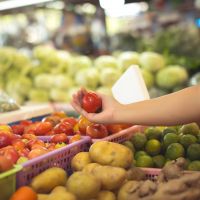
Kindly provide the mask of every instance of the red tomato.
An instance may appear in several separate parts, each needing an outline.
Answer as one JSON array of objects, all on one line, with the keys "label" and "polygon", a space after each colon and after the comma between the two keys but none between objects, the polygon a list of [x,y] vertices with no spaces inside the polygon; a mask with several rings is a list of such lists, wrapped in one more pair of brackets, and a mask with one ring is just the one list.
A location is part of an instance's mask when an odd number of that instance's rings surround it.
[{"label": "red tomato", "polygon": [[57,134],[64,133],[68,135],[72,135],[73,133],[73,128],[71,124],[67,122],[62,122],[58,124],[54,127],[54,129],[53,130],[55,134]]},{"label": "red tomato", "polygon": [[107,131],[108,129],[109,134],[112,134],[120,132],[122,130],[123,130],[122,126],[119,124],[108,124],[107,126],[106,124]]},{"label": "red tomato", "polygon": [[14,134],[21,135],[24,133],[24,125],[18,124],[16,125],[12,125],[11,127]]},{"label": "red tomato", "polygon": [[53,127],[51,123],[49,122],[38,122],[37,124],[36,122],[35,133],[37,135],[44,135],[48,133],[48,132],[52,130]]},{"label": "red tomato", "polygon": [[36,139],[37,138],[34,134],[30,134],[26,133],[28,134],[23,134],[22,137],[23,139],[32,140]]},{"label": "red tomato", "polygon": [[6,157],[6,158],[11,160],[13,163],[13,164],[16,163],[19,157],[19,154],[18,153],[13,146],[9,146],[5,147],[1,149],[0,150],[0,155],[2,155]]},{"label": "red tomato", "polygon": [[82,100],[82,108],[89,113],[94,113],[100,111],[102,107],[102,101],[100,97],[95,93],[91,92],[87,92],[84,96]]},{"label": "red tomato", "polygon": [[105,126],[101,124],[93,124],[89,126],[88,126],[86,130],[86,135],[89,136],[94,139],[98,139],[103,138],[107,136],[108,136],[108,132]]},{"label": "red tomato", "polygon": [[77,141],[81,140],[81,135],[79,134],[77,134],[73,136],[69,139],[69,144]]},{"label": "red tomato", "polygon": [[20,157],[27,157],[30,151],[28,148],[26,148],[18,150],[18,153]]},{"label": "red tomato", "polygon": [[25,145],[30,149],[39,148],[41,147],[45,147],[45,143],[41,140],[35,139],[31,140]]},{"label": "red tomato", "polygon": [[71,117],[66,117],[68,118],[64,118],[63,117],[62,122],[66,122],[70,123],[73,127],[77,124],[77,120],[75,118]]},{"label": "red tomato", "polygon": [[34,149],[29,152],[28,157],[29,159],[33,159],[34,158],[42,155],[47,153],[48,151],[46,148],[42,147],[40,148]]},{"label": "red tomato", "polygon": [[8,134],[2,133],[0,133],[0,148],[1,148],[5,147],[11,144],[11,138]]},{"label": "red tomato", "polygon": [[57,144],[53,143],[49,143],[46,147],[49,151],[55,150],[55,145]]},{"label": "red tomato", "polygon": [[12,141],[12,146],[18,151],[24,149],[26,145],[25,144],[22,140],[18,139]]},{"label": "red tomato", "polygon": [[23,136],[25,134],[31,134],[35,135],[36,127],[36,123],[33,124],[26,126],[25,127]]},{"label": "red tomato", "polygon": [[5,157],[5,156],[0,155],[0,173],[4,172],[12,168],[13,166],[13,162]]},{"label": "red tomato", "polygon": [[78,121],[78,129],[82,135],[85,135],[86,134],[86,130],[87,126],[94,124],[91,122],[86,118],[82,116],[81,116]]},{"label": "red tomato", "polygon": [[33,122],[30,120],[22,120],[21,122],[20,120],[20,125],[27,126],[31,125]]},{"label": "red tomato", "polygon": [[61,142],[67,143],[68,141],[67,135],[64,133],[60,133],[62,134],[57,134],[53,136],[52,136],[50,141],[54,143],[63,143]]}]

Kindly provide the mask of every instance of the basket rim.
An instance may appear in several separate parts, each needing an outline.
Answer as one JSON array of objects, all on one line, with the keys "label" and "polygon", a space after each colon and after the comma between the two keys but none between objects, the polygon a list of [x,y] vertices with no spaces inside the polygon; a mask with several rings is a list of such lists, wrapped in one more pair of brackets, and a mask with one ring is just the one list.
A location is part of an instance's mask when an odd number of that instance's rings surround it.
[{"label": "basket rim", "polygon": [[20,171],[20,169],[21,171],[23,167],[21,166],[23,165],[14,165],[14,168],[11,169],[7,171],[0,174],[0,179],[6,178],[6,177],[14,174]]}]

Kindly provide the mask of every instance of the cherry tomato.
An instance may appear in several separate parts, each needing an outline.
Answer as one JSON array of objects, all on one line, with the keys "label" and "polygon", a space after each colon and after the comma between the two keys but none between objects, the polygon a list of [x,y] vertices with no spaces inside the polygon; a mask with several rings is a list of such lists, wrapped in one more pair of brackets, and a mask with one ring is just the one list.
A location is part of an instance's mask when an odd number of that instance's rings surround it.
[{"label": "cherry tomato", "polygon": [[100,111],[102,107],[102,102],[100,97],[95,93],[91,92],[87,92],[83,97],[82,102],[82,108],[89,113],[94,113]]},{"label": "cherry tomato", "polygon": [[69,135],[73,135],[73,128],[71,124],[67,122],[62,122],[58,124],[54,127],[54,129],[53,130],[55,134],[65,133],[65,134]]},{"label": "cherry tomato", "polygon": [[68,140],[67,135],[64,133],[60,133],[62,134],[57,134],[53,136],[52,136],[50,141],[54,143],[63,143],[61,142],[66,143],[68,142]]},{"label": "cherry tomato", "polygon": [[86,130],[86,135],[89,136],[94,139],[98,139],[103,138],[108,136],[108,132],[105,126],[101,124],[93,124],[89,126],[88,126]]}]

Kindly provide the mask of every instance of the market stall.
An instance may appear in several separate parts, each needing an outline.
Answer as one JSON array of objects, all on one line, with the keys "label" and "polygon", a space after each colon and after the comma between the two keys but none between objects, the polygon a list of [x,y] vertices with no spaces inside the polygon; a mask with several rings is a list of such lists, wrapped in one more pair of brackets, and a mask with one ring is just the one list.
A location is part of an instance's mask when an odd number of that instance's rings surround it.
[{"label": "market stall", "polygon": [[[160,123],[151,125],[123,122],[112,123],[108,121],[101,123],[91,117],[102,113],[105,108],[104,98],[101,94],[112,96],[118,104],[138,103],[173,93],[192,86],[198,86],[200,82],[200,39],[199,12],[200,6],[198,0],[171,1],[159,0],[148,1],[120,0],[115,1],[97,0],[33,0],[29,1],[15,0],[2,0],[0,4],[0,138],[0,200],[154,200],[163,200],[167,199],[176,200],[200,200],[200,194],[200,129],[198,120],[180,124],[168,123],[173,125],[167,126]],[[167,119],[180,115],[171,113]],[[85,112],[90,114],[91,120],[85,116]],[[161,107],[157,107],[155,112],[160,112]],[[77,106],[69,104],[73,101]],[[155,114],[149,112],[151,118]],[[79,95],[73,96],[79,90]],[[80,88],[86,88],[80,92]]]}]

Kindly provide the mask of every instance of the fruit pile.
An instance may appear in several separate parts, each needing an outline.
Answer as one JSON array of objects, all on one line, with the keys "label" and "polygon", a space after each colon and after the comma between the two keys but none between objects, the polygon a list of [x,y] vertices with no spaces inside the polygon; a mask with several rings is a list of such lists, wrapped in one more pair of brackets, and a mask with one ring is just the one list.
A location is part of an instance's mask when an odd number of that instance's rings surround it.
[{"label": "fruit pile", "polygon": [[162,168],[169,161],[174,160],[180,157],[185,157],[187,161],[186,169],[191,170],[196,170],[200,171],[200,133],[198,125],[196,123],[187,124],[182,126],[170,127],[148,127],[143,133],[139,133],[134,134],[131,140],[124,143],[124,145],[128,146],[135,153],[135,157],[134,164],[139,167],[151,167]]},{"label": "fruit pile", "polygon": [[187,199],[194,200],[198,200],[200,197],[199,185],[200,187],[200,173],[192,172],[189,174],[184,174],[183,168],[186,163],[185,158],[180,158],[175,161],[170,162],[167,166],[164,167],[160,174],[158,174],[158,179],[154,182],[151,180],[146,180],[146,174],[142,169],[135,167],[131,167],[133,160],[133,152],[128,148],[120,144],[104,141],[94,143],[90,148],[88,152],[80,152],[73,158],[71,164],[74,171],[70,176],[62,169],[57,167],[50,168],[35,176],[28,187],[21,187],[14,193],[10,200],[26,199],[33,200],[130,200],[158,200],[162,199],[183,200]]}]

